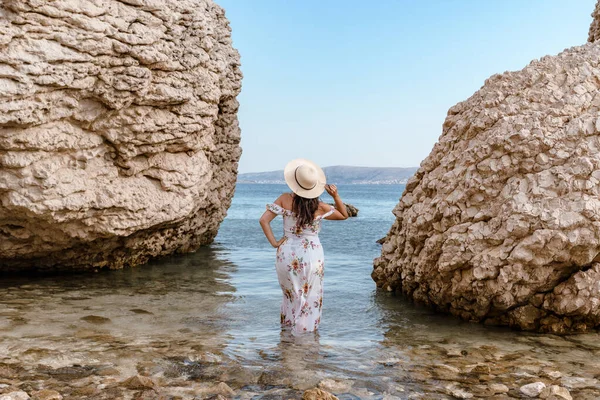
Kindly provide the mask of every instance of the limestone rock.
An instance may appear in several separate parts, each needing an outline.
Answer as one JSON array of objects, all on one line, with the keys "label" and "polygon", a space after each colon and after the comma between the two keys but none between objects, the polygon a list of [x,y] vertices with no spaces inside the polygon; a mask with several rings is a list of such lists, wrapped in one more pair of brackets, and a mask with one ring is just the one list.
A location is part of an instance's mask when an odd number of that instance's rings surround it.
[{"label": "limestone rock", "polygon": [[593,378],[570,376],[566,377],[561,377],[561,384],[562,386],[572,390],[583,389],[587,389],[597,387],[599,383],[598,379]]},{"label": "limestone rock", "polygon": [[455,384],[451,384],[451,385],[446,386],[446,393],[454,398],[459,399],[469,399],[473,398],[473,394],[466,391],[460,388],[455,386]]},{"label": "limestone rock", "polygon": [[554,385],[547,387],[541,392],[539,397],[543,399],[550,400],[572,400],[572,396],[571,396],[569,391],[565,388],[557,385]]},{"label": "limestone rock", "polygon": [[456,380],[460,374],[460,369],[450,365],[442,364],[436,364],[432,366],[432,374],[436,379],[443,380]]},{"label": "limestone rock", "polygon": [[324,379],[318,383],[318,388],[330,392],[337,392],[341,393],[345,392],[349,392],[352,386],[352,381],[348,380],[344,380]]},{"label": "limestone rock", "polygon": [[589,32],[588,41],[590,42],[594,42],[600,38],[600,1],[598,1],[592,14],[590,15],[593,17],[593,21],[590,27]]},{"label": "limestone rock", "polygon": [[[350,204],[344,203],[345,206],[349,217],[355,217],[358,215],[359,209],[354,206]],[[330,203],[329,204],[333,206],[336,204]]]},{"label": "limestone rock", "polygon": [[225,383],[224,382],[220,382],[212,388],[213,393],[228,397],[231,397],[235,395],[235,391]]},{"label": "limestone rock", "polygon": [[401,291],[411,298],[468,320],[512,326],[521,329],[562,333],[588,330],[600,325],[600,96],[600,43],[588,43],[532,62],[522,70],[492,76],[471,98],[452,107],[444,123],[442,135],[415,175],[409,182],[394,212],[396,219],[383,244],[381,257],[376,259],[372,276],[378,286],[391,291]]},{"label": "limestone rock", "polygon": [[232,199],[237,173],[237,162],[241,154],[236,97],[242,87],[238,52],[232,48],[230,29],[223,10],[211,0],[127,0],[59,1],[11,0],[0,3],[0,270],[118,268],[142,263],[153,257],[176,252],[188,252],[212,241]]},{"label": "limestone rock", "polygon": [[15,391],[1,395],[0,396],[0,400],[26,400],[30,399],[30,396],[24,391],[18,390],[20,391]]},{"label": "limestone rock", "polygon": [[509,392],[509,388],[506,385],[498,383],[494,383],[489,385],[489,390],[491,393],[492,394],[500,394],[507,393]]},{"label": "limestone rock", "polygon": [[157,385],[151,378],[140,375],[136,375],[127,379],[120,384],[124,387],[133,390],[156,389]]},{"label": "limestone rock", "polygon": [[544,383],[542,382],[536,382],[524,385],[520,388],[520,392],[526,396],[529,397],[538,397],[546,387]]},{"label": "limestone rock", "polygon": [[54,390],[47,389],[43,389],[32,394],[32,400],[62,400],[63,396],[58,392]]},{"label": "limestone rock", "polygon": [[311,389],[307,390],[303,393],[302,400],[338,400],[338,397],[324,390],[317,388],[313,388],[315,389]]}]

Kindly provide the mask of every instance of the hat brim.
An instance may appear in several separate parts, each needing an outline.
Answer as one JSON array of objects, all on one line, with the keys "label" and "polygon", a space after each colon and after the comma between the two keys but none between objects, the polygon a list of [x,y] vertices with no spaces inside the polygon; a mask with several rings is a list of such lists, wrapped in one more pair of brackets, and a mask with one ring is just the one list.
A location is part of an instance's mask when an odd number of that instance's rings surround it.
[{"label": "hat brim", "polygon": [[[326,183],[326,177],[324,171],[316,164],[310,160],[302,159],[296,159],[289,162],[284,169],[284,178],[288,186],[293,192],[299,196],[310,199],[319,197],[324,192]],[[296,180],[295,175],[296,169],[301,165],[309,165],[317,171],[318,179],[316,186],[309,190],[303,189]]]}]

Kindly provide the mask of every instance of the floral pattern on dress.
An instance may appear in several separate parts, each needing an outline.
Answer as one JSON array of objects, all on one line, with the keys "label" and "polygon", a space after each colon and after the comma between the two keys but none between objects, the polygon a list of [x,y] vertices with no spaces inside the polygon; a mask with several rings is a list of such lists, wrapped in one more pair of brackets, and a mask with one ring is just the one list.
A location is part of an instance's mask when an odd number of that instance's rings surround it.
[{"label": "floral pattern on dress", "polygon": [[286,288],[285,288],[283,292],[285,297],[291,302],[295,301],[294,300],[294,292],[292,289]]},{"label": "floral pattern on dress", "polygon": [[296,219],[291,211],[287,210],[276,204],[268,204],[266,208],[273,213],[283,216],[284,224],[284,234],[288,239],[278,248],[276,256],[276,270],[282,293],[281,313],[280,320],[282,326],[289,327],[293,334],[315,331],[320,325],[323,300],[324,254],[318,235],[320,231],[322,220],[334,211],[333,206],[329,212],[314,219],[312,223],[302,227],[296,227]]},{"label": "floral pattern on dress", "polygon": [[283,262],[285,259],[285,254],[281,249],[281,247],[277,249],[276,258],[277,262]]},{"label": "floral pattern on dress", "polygon": [[323,299],[321,295],[318,300],[314,302],[313,306],[316,308],[321,309],[322,307],[322,301]]},{"label": "floral pattern on dress", "polygon": [[287,215],[291,216],[292,212],[289,210],[284,209],[280,206],[274,203],[271,203],[266,205],[266,209],[278,215]]},{"label": "floral pattern on dress", "polygon": [[304,248],[305,249],[309,249],[307,248],[314,249],[321,245],[317,244],[311,240],[310,240],[307,238],[303,238],[302,240],[302,244]]},{"label": "floral pattern on dress", "polygon": [[303,227],[296,225],[293,230],[293,234],[298,237],[302,237],[302,235],[304,231]]},{"label": "floral pattern on dress", "polygon": [[324,277],[324,263],[322,260],[318,260],[317,262],[317,266],[315,272],[316,275],[322,278]]},{"label": "floral pattern on dress", "polygon": [[295,276],[299,275],[303,271],[305,264],[302,257],[298,257],[293,253],[292,252],[292,257],[293,257],[291,261],[288,265],[288,271],[292,272]]},{"label": "floral pattern on dress", "polygon": [[304,282],[304,283],[299,291],[299,295],[302,296],[307,297],[309,293],[309,291],[312,287],[308,282]]},{"label": "floral pattern on dress", "polygon": [[304,303],[301,308],[300,311],[300,316],[307,316],[311,314],[312,314],[312,309],[308,303]]}]

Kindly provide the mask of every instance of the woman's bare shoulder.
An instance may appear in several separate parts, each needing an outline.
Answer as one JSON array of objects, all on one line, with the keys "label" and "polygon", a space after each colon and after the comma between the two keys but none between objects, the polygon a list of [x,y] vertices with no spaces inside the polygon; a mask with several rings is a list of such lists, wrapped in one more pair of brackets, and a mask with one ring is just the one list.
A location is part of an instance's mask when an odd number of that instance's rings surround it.
[{"label": "woman's bare shoulder", "polygon": [[318,206],[319,210],[325,211],[329,211],[330,210],[332,206],[322,201],[320,201]]},{"label": "woman's bare shoulder", "polygon": [[275,203],[285,208],[289,208],[287,206],[291,205],[293,201],[292,194],[290,193],[283,193],[276,199]]}]

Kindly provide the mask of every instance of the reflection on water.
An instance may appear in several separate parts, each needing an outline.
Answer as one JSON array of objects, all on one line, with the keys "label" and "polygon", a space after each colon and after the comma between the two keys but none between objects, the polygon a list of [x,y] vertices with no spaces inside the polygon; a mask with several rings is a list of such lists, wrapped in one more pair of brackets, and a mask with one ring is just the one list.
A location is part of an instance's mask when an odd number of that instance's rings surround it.
[{"label": "reflection on water", "polygon": [[[295,337],[279,327],[279,310],[281,295],[274,268],[274,250],[269,247],[254,216],[261,214],[266,199],[276,198],[271,188],[237,194],[230,217],[224,222],[216,244],[193,254],[163,258],[140,268],[77,275],[34,277],[3,277],[0,282],[0,394],[16,387],[29,391],[49,386],[69,398],[93,399],[127,398],[132,392],[121,384],[125,378],[138,374],[151,377],[159,394],[184,398],[204,398],[217,393],[234,398],[301,398],[304,390],[318,386],[346,399],[422,398],[427,399],[466,398],[521,398],[520,386],[534,382],[567,387],[574,399],[600,398],[600,337],[595,334],[565,337],[521,333],[462,322],[412,304],[393,294],[377,291],[369,275],[379,248],[374,242],[389,228],[389,218],[360,202],[381,208],[393,206],[395,192],[373,194],[362,188],[341,188],[348,201],[362,208],[363,216],[346,223],[325,225],[322,236],[326,257],[323,319],[319,332]],[[217,386],[224,381],[229,387]]]},{"label": "reflection on water", "polygon": [[[537,381],[568,387],[581,398],[595,398],[600,392],[598,379],[600,348],[597,335],[567,337],[527,334],[466,323],[411,304],[391,294],[371,289],[349,302],[331,277],[322,330],[297,337],[278,326],[279,294],[275,275],[261,270],[262,259],[216,246],[191,255],[166,258],[142,268],[102,272],[91,275],[52,276],[36,278],[5,278],[0,285],[0,362],[35,371],[38,378],[70,382],[78,378],[103,389],[109,384],[139,373],[166,382],[178,382],[180,393],[196,396],[203,382],[225,382],[235,390],[237,398],[298,398],[304,390],[320,385],[346,399],[367,398],[451,398],[462,390],[480,396],[489,395],[492,387],[518,398],[520,385]],[[113,377],[104,378],[102,373],[113,368]],[[73,388],[57,384],[64,394]]]},{"label": "reflection on water", "polygon": [[87,365],[91,363],[111,364],[121,369],[125,375],[134,374],[140,362],[154,361],[155,357],[193,355],[195,350],[206,348],[218,353],[225,345],[228,316],[223,304],[231,301],[235,289],[225,279],[233,266],[217,259],[213,250],[203,249],[196,254],[168,258],[141,268],[78,275],[31,278],[3,278],[0,287],[0,353],[6,361],[46,365],[56,368],[77,364]]}]

